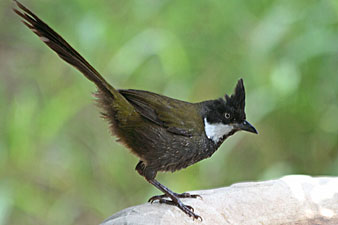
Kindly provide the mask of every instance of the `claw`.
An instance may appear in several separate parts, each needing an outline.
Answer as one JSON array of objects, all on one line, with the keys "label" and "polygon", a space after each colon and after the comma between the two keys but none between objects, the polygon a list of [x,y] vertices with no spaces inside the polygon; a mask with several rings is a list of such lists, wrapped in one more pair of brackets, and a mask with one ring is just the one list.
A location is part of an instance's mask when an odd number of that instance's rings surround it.
[{"label": "claw", "polygon": [[203,200],[202,196],[197,194],[194,194],[189,196],[191,198],[198,198],[202,200]]},{"label": "claw", "polygon": [[196,198],[200,198],[198,199],[203,200],[203,197],[200,195],[196,195],[195,199]]},{"label": "claw", "polygon": [[152,197],[147,201],[151,203],[152,203],[157,200],[162,200],[160,199],[165,198],[168,196],[164,195],[156,195]]},{"label": "claw", "polygon": [[194,212],[194,208],[188,205],[184,205],[191,211]]},{"label": "claw", "polygon": [[202,217],[198,215],[197,215],[193,218],[199,220],[201,223],[203,221]]},{"label": "claw", "polygon": [[158,196],[154,196],[150,198],[149,198],[148,202],[152,203],[157,200],[161,198],[158,198]]},{"label": "claw", "polygon": [[177,206],[185,213],[189,216],[193,218],[193,219],[197,219],[198,220],[203,221],[202,217],[194,213],[194,209],[191,206],[178,203]]}]

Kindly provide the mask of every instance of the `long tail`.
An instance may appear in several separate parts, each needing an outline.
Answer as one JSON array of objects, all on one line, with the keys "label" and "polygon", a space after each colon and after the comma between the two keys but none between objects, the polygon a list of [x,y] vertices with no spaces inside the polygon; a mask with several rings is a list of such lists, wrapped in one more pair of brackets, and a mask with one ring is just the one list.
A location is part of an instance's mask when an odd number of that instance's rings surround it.
[{"label": "long tail", "polygon": [[22,22],[37,35],[39,36],[41,40],[53,50],[64,60],[73,66],[85,75],[90,81],[94,82],[99,89],[107,95],[112,97],[114,100],[117,96],[122,97],[117,90],[112,87],[88,62],[72,47],[58,34],[44,22],[32,12],[20,3],[15,0],[14,1],[17,5],[22,11],[22,12],[16,9],[13,9],[15,12],[17,14],[23,19]]}]

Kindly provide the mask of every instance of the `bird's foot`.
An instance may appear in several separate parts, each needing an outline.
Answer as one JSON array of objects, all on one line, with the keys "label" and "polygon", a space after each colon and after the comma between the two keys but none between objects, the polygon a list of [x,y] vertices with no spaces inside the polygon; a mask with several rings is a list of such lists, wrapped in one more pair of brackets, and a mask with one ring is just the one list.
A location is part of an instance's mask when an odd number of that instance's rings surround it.
[{"label": "bird's foot", "polygon": [[181,209],[184,213],[188,215],[188,216],[198,220],[203,221],[202,217],[194,213],[194,208],[188,205],[184,205],[179,199],[178,202],[177,202],[170,200],[166,200],[168,199],[161,198],[160,200],[159,198],[159,203],[162,203],[170,205],[176,206]]},{"label": "bird's foot", "polygon": [[[174,193],[174,195],[178,198],[198,198],[202,199],[201,195],[195,194],[185,193],[187,192],[179,194],[178,193]],[[156,195],[152,197],[148,200],[148,202],[152,202],[151,203],[157,200],[161,201],[162,199],[165,200],[164,198],[171,198],[168,195],[164,194],[162,195]]]},{"label": "bird's foot", "polygon": [[194,195],[187,193],[177,194],[179,193],[174,193],[174,196],[177,198],[170,200],[164,198],[171,198],[171,197],[165,194],[163,195],[157,195],[152,197],[147,201],[151,203],[152,203],[157,200],[161,203],[176,206],[189,216],[195,219],[202,221],[202,217],[194,213],[194,208],[188,205],[184,205],[179,199],[180,198],[198,198],[202,199],[203,198],[199,195]]}]

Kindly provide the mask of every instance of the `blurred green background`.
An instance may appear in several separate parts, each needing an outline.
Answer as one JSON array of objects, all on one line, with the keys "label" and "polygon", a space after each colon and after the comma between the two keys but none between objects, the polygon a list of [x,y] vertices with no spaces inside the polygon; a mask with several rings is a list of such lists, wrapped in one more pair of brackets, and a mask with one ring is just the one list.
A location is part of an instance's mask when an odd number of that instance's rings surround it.
[{"label": "blurred green background", "polygon": [[[173,0],[116,0],[112,1],[70,0],[25,0],[24,4],[48,23],[67,40],[116,87],[148,90],[176,98],[195,102],[219,97],[231,92],[240,76],[244,79],[247,93],[247,118],[260,132],[258,136],[242,132],[227,140],[213,157],[176,173],[158,174],[158,180],[175,191],[182,192],[187,190],[217,188],[237,182],[273,179],[287,174],[338,175],[338,0],[227,0],[195,1]],[[5,0],[0,3],[0,224],[97,224],[112,214],[126,207],[146,202],[148,198],[160,193],[133,170],[138,160],[112,138],[93,101],[94,86],[77,71],[62,61],[20,22],[19,18],[12,12],[13,2]]]}]

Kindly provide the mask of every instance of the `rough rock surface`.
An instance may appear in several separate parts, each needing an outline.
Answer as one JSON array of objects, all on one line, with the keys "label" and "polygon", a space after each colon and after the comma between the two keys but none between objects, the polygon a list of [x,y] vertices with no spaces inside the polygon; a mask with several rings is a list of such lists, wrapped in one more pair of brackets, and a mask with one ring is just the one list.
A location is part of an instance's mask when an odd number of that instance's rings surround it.
[{"label": "rough rock surface", "polygon": [[203,221],[194,220],[186,215],[176,207],[158,203],[138,205],[123,210],[113,215],[104,221],[101,225],[139,225],[199,224],[210,225],[218,224],[231,225],[278,224],[298,224],[296,225],[321,224],[338,225],[338,177],[313,177],[301,175],[290,175],[279,179],[260,182],[250,182],[234,184],[228,187],[208,190],[192,191],[188,193],[200,194],[203,199],[182,199],[184,203],[192,206],[197,214],[203,217]]}]

